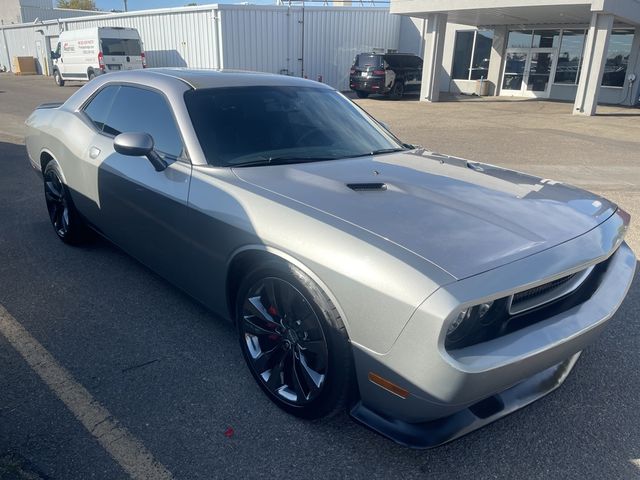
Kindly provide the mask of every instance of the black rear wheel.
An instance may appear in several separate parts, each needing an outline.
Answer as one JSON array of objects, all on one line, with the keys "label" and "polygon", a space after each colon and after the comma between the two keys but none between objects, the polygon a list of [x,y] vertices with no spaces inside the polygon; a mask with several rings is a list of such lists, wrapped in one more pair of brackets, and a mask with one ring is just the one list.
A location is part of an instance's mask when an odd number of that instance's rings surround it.
[{"label": "black rear wheel", "polygon": [[46,165],[43,175],[44,179],[44,185],[45,199],[51,223],[58,237],[64,242],[68,244],[79,244],[84,242],[89,236],[89,231],[73,205],[68,189],[62,180],[62,176],[58,166],[53,160]]},{"label": "black rear wheel", "polygon": [[335,308],[327,297],[313,281],[296,268],[283,262],[270,262],[247,276],[240,288],[237,300],[237,322],[242,352],[253,376],[272,401],[285,411],[304,418],[318,418],[328,416],[345,408],[355,383],[353,379],[352,356],[345,328]]},{"label": "black rear wheel", "polygon": [[369,92],[361,91],[357,90],[356,93],[357,97],[363,99],[368,98],[369,94]]}]

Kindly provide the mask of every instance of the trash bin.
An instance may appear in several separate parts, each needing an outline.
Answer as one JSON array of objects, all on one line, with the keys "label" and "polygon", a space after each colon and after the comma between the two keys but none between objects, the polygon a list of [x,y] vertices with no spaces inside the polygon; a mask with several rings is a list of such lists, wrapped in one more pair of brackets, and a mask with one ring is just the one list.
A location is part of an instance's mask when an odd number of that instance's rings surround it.
[{"label": "trash bin", "polygon": [[486,96],[489,94],[489,88],[490,84],[489,83],[486,79],[482,78],[478,80],[476,80],[476,95],[481,97]]}]

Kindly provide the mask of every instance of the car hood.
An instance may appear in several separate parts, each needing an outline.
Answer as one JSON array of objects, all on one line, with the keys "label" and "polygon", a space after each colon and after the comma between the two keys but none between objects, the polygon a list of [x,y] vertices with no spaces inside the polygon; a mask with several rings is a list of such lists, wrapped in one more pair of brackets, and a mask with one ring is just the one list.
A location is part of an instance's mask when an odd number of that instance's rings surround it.
[{"label": "car hood", "polygon": [[233,168],[240,179],[297,201],[369,231],[426,259],[458,279],[466,278],[544,250],[586,233],[611,216],[617,207],[608,201],[591,193],[547,179],[543,179],[493,166],[418,150],[360,158],[276,166]]}]

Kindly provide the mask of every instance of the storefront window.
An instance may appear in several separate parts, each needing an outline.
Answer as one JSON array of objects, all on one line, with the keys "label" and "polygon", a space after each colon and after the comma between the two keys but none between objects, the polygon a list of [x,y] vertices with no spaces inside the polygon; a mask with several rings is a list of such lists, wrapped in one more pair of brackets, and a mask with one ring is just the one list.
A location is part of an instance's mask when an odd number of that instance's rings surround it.
[{"label": "storefront window", "polygon": [[460,31],[456,33],[456,39],[453,62],[452,75],[452,79],[473,80],[483,78],[487,78],[493,38],[493,31],[487,30],[480,30],[478,31]]},{"label": "storefront window", "polygon": [[626,73],[634,35],[633,30],[614,30],[611,35],[607,56],[602,84],[604,86],[623,87],[625,82]]},{"label": "storefront window", "polygon": [[475,32],[471,31],[457,31],[456,36],[452,73],[452,79],[469,79],[469,69],[472,55]]},{"label": "storefront window", "polygon": [[476,31],[475,46],[472,65],[471,64],[470,79],[474,80],[488,77],[488,72],[490,60],[493,38],[493,31],[483,31]]},{"label": "storefront window", "polygon": [[577,84],[580,72],[585,40],[585,30],[563,30],[562,37],[554,83],[561,84]]},{"label": "storefront window", "polygon": [[530,48],[532,44],[532,31],[510,31],[508,37],[507,48]]},{"label": "storefront window", "polygon": [[533,32],[533,37],[532,48],[555,48],[559,46],[560,40],[560,30],[537,30]]}]

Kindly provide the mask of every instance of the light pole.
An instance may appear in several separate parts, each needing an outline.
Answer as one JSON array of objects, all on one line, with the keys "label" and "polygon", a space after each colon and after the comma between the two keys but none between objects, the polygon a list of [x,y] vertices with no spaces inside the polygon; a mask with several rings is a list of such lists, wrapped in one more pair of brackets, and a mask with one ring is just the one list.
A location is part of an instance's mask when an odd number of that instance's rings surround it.
[{"label": "light pole", "polygon": [[127,12],[128,10],[128,0],[123,0],[124,2],[124,11]]}]

